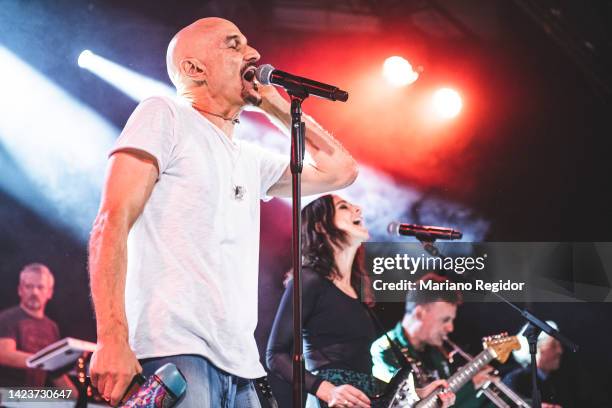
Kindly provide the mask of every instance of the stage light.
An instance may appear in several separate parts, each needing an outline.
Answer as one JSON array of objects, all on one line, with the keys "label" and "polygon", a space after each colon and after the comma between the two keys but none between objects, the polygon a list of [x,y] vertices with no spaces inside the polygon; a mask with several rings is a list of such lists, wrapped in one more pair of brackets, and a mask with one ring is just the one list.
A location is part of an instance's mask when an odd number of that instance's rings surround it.
[{"label": "stage light", "polygon": [[412,65],[405,59],[399,56],[393,56],[386,59],[383,65],[383,76],[389,84],[395,87],[406,86],[414,82],[418,78],[419,74],[413,70]]},{"label": "stage light", "polygon": [[135,100],[140,101],[154,95],[163,95],[170,96],[175,94],[174,89],[162,82],[149,78],[98,55],[89,50],[84,50],[79,56],[77,63],[81,67],[90,71],[106,81]]},{"label": "stage light", "polygon": [[88,66],[91,62],[94,55],[90,50],[85,50],[80,53],[77,62],[80,68],[87,68]]},{"label": "stage light", "polygon": [[0,159],[0,168],[4,166],[13,174],[9,177],[0,176],[0,188],[50,224],[64,227],[85,243],[99,203],[99,197],[107,159],[107,155],[119,131],[89,107],[76,99],[4,47],[0,46],[0,87],[3,93],[0,102],[0,155],[6,155],[5,164]]},{"label": "stage light", "polygon": [[441,88],[434,93],[433,98],[433,106],[437,114],[444,118],[451,118],[457,116],[462,108],[462,99],[458,92],[450,88]]}]

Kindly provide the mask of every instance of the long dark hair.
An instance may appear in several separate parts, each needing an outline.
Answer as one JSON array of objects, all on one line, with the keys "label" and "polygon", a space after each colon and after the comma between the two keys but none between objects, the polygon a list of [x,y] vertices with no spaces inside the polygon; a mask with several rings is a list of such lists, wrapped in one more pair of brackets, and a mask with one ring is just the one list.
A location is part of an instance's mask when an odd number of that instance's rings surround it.
[{"label": "long dark hair", "polygon": [[[323,278],[332,280],[341,276],[335,261],[333,247],[342,248],[348,244],[348,237],[346,232],[337,228],[334,223],[335,208],[332,194],[319,197],[302,209],[302,221],[301,225],[303,266],[312,269]],[[364,250],[362,245],[357,251],[351,270],[351,285],[360,296],[363,290],[362,300],[367,303],[371,303],[369,280],[364,267]]]}]

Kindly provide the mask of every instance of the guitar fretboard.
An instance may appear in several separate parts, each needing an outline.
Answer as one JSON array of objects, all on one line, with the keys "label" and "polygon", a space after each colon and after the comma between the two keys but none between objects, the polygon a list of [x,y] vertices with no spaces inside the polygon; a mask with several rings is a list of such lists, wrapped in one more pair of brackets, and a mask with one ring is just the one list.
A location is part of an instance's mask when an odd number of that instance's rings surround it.
[{"label": "guitar fretboard", "polygon": [[[452,392],[456,392],[480,371],[485,366],[492,360],[495,358],[494,352],[489,349],[485,349],[471,361],[459,370],[452,376],[447,381]],[[437,407],[438,404],[436,394],[439,392],[433,392],[433,393],[418,403],[417,403],[416,408],[422,408]]]},{"label": "guitar fretboard", "polygon": [[495,357],[489,349],[485,349],[479,354],[469,363],[463,367],[447,380],[452,391],[456,392],[472,378]]}]

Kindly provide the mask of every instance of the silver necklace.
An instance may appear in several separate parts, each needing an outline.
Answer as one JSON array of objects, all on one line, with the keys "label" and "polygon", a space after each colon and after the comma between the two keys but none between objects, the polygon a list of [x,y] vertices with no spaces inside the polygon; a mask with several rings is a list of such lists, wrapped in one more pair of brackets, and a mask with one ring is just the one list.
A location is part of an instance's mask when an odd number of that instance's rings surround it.
[{"label": "silver necklace", "polygon": [[[230,158],[232,155],[233,147],[238,145],[238,152],[235,158],[231,159],[232,161],[232,166],[230,179],[231,183],[231,194],[234,199],[241,202],[247,193],[246,186],[236,184],[234,180],[235,174],[236,165],[240,157],[242,148],[242,143],[235,143],[227,138],[227,136],[211,122],[209,121],[223,144],[227,147],[230,153]],[[226,118],[220,115],[205,111],[204,112],[216,116],[223,118],[225,120],[231,120],[235,124],[239,123],[238,118],[232,119]]]}]

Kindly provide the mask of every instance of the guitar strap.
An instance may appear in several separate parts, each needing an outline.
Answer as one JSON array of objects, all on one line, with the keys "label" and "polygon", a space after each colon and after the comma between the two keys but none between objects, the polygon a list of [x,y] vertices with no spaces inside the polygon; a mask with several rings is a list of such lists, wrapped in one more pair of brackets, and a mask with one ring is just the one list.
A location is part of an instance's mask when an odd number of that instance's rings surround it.
[{"label": "guitar strap", "polygon": [[368,313],[374,322],[377,329],[383,332],[388,341],[390,345],[395,358],[402,368],[411,368],[410,364],[409,364],[401,350],[400,346],[390,337],[376,314],[371,308],[366,305],[364,305]]},{"label": "guitar strap", "polygon": [[278,408],[278,404],[273,394],[266,375],[265,376],[252,380],[259,400],[262,408]]}]

